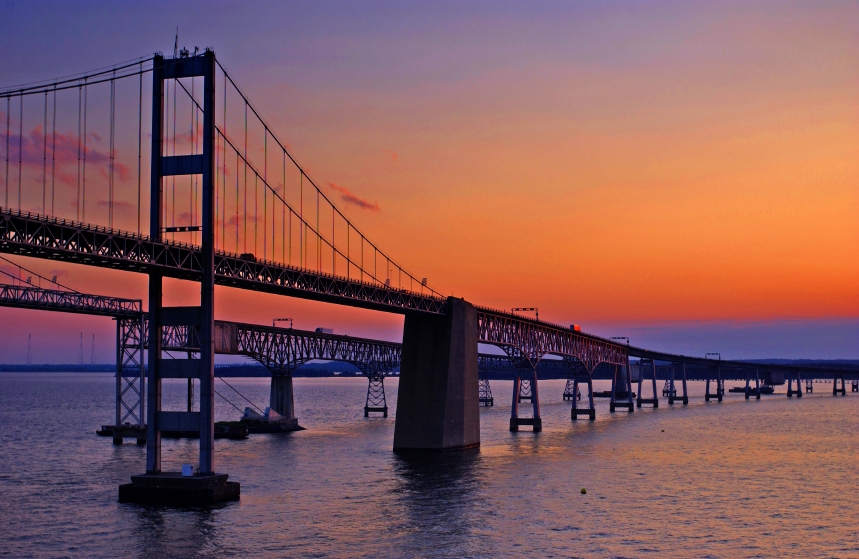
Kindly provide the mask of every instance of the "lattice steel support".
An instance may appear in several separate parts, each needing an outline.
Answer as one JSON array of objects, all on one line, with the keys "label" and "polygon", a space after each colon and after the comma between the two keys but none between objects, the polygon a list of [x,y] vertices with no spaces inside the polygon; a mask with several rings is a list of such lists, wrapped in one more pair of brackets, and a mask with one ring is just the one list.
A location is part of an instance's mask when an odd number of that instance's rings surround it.
[{"label": "lattice steel support", "polygon": [[574,399],[581,401],[581,393],[577,385],[573,379],[567,379],[562,397],[564,401],[568,401]]},{"label": "lattice steel support", "polygon": [[[115,403],[116,409],[113,436],[113,444],[122,444],[123,435],[134,433],[139,444],[144,444],[145,414],[145,383],[146,371],[144,359],[145,343],[145,333],[144,318],[142,314],[137,318],[117,318],[116,396]],[[137,430],[127,429],[123,430],[123,426]]]},{"label": "lattice steel support", "polygon": [[478,391],[478,399],[479,403],[486,407],[494,406],[494,400],[491,389],[489,375],[489,370],[492,369],[497,372],[499,363],[499,359],[488,357],[478,357],[479,384]]},{"label": "lattice steel support", "polygon": [[525,401],[529,402],[533,402],[532,385],[532,379],[526,378],[521,378],[519,388],[518,402],[521,403]]},{"label": "lattice steel support", "polygon": [[382,413],[384,418],[388,418],[388,409],[386,401],[384,385],[384,374],[373,374],[367,376],[368,380],[368,386],[366,400],[364,410],[364,417],[367,418],[371,412]]}]

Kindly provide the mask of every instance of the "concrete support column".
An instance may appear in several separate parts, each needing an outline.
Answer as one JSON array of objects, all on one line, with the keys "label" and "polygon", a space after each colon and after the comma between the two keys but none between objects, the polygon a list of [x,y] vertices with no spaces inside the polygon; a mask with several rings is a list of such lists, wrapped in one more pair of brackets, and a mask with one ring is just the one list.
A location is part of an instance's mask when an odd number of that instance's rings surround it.
[{"label": "concrete support column", "polygon": [[270,408],[282,416],[289,419],[295,418],[294,402],[293,383],[291,374],[276,374],[272,376],[270,394]]},{"label": "concrete support column", "polygon": [[480,442],[478,387],[477,330],[477,314],[474,306],[463,300],[448,298],[448,314],[443,316],[423,315],[407,315],[405,319],[393,450],[449,450],[477,446]]}]

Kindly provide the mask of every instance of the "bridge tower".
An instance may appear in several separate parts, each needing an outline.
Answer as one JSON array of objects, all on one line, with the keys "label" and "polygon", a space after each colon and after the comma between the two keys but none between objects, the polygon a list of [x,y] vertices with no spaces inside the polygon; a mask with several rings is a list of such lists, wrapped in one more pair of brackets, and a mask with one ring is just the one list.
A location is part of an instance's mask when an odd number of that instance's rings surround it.
[{"label": "bridge tower", "polygon": [[[203,504],[239,498],[239,483],[227,482],[227,474],[216,474],[214,455],[214,325],[215,145],[215,53],[208,49],[202,54],[171,59],[156,54],[153,61],[153,72],[150,219],[150,238],[162,240],[163,177],[182,175],[202,175],[201,240],[202,276],[199,307],[168,309],[162,307],[163,275],[154,267],[149,273],[149,335],[147,385],[147,453],[145,474],[132,477],[132,483],[120,486],[119,501]],[[203,148],[200,154],[166,156],[164,136],[164,81],[203,77]],[[199,431],[199,463],[197,471],[177,473],[162,472],[161,453],[161,431],[188,430]],[[162,382],[164,378],[200,379],[200,412],[162,411]],[[199,359],[162,360],[162,328],[166,326],[186,326],[197,333],[199,344]]]}]

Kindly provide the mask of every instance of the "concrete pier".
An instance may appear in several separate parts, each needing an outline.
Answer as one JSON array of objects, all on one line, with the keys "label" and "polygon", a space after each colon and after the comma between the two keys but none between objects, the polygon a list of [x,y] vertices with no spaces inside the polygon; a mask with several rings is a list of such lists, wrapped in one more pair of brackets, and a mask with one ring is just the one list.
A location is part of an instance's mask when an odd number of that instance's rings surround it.
[{"label": "concrete pier", "polygon": [[293,383],[292,375],[288,374],[274,374],[271,379],[270,398],[270,408],[286,419],[295,419]]},{"label": "concrete pier", "polygon": [[448,303],[449,313],[443,316],[421,315],[407,315],[405,319],[394,440],[394,451],[421,450],[451,450],[478,446],[480,442],[478,387],[477,314],[474,306],[463,300],[450,297]]}]

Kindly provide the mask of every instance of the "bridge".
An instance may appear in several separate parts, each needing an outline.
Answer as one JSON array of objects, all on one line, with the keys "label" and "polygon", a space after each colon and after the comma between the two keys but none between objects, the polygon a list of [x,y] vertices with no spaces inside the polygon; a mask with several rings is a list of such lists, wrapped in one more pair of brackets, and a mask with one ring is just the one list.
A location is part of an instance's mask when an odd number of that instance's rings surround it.
[{"label": "bridge", "polygon": [[[238,497],[239,485],[216,473],[214,455],[214,358],[225,326],[215,323],[215,284],[405,315],[397,414],[393,446],[396,451],[457,449],[479,445],[478,342],[498,346],[516,368],[510,430],[526,425],[538,432],[542,427],[536,371],[537,363],[551,355],[564,361],[589,390],[587,415],[593,416],[592,375],[598,366],[612,369],[612,407],[633,408],[629,357],[685,364],[690,359],[645,351],[563,326],[446,297],[409,272],[362,232],[307,174],[211,49],[201,53],[182,50],[169,59],[159,54],[95,72],[10,89],[0,94],[5,101],[4,196],[0,216],[0,252],[148,275],[148,320],[129,345],[148,355],[146,386],[147,471],[119,490],[121,500],[212,501]],[[161,471],[161,431],[177,425],[200,427],[199,474],[188,479]],[[166,378],[200,379],[200,412],[169,412],[161,409],[161,380]],[[164,277],[200,282],[200,305],[194,309],[163,307]],[[165,356],[164,333],[174,328],[196,331],[198,359],[170,360]],[[520,416],[519,399],[531,401],[531,416]],[[653,378],[653,398],[638,399],[637,404],[659,405]],[[721,398],[720,365],[715,365],[716,398]],[[62,122],[77,119],[77,132],[62,129]],[[96,149],[97,137],[107,138],[108,150]],[[89,98],[110,100],[92,110]],[[137,109],[117,114],[117,106]]]},{"label": "bridge", "polygon": [[[357,337],[233,322],[216,321],[215,353],[247,356],[264,365],[272,375],[270,405],[286,422],[297,427],[292,380],[293,371],[302,364],[312,360],[339,361],[355,365],[368,380],[365,416],[372,412],[381,412],[386,418],[388,411],[384,390],[384,380],[400,363],[401,344]],[[110,317],[117,322],[116,422],[112,427],[115,442],[121,442],[123,435],[145,440],[140,431],[145,429],[145,354],[148,343],[148,313],[142,311],[142,301],[79,292],[55,283],[53,290],[32,284],[32,278],[51,283],[48,279],[22,267],[29,279],[16,285],[17,277],[11,276],[13,283],[0,283],[0,306]],[[168,324],[178,319],[168,317],[162,332],[162,349],[172,355],[161,378],[186,378],[175,370],[195,365],[176,358],[175,354],[185,354],[190,359],[198,359],[200,348],[198,327]],[[175,317],[196,313],[196,308],[179,308],[167,312]],[[189,397],[188,412],[192,412],[193,386],[189,378]],[[185,431],[184,427],[164,430]]]}]

